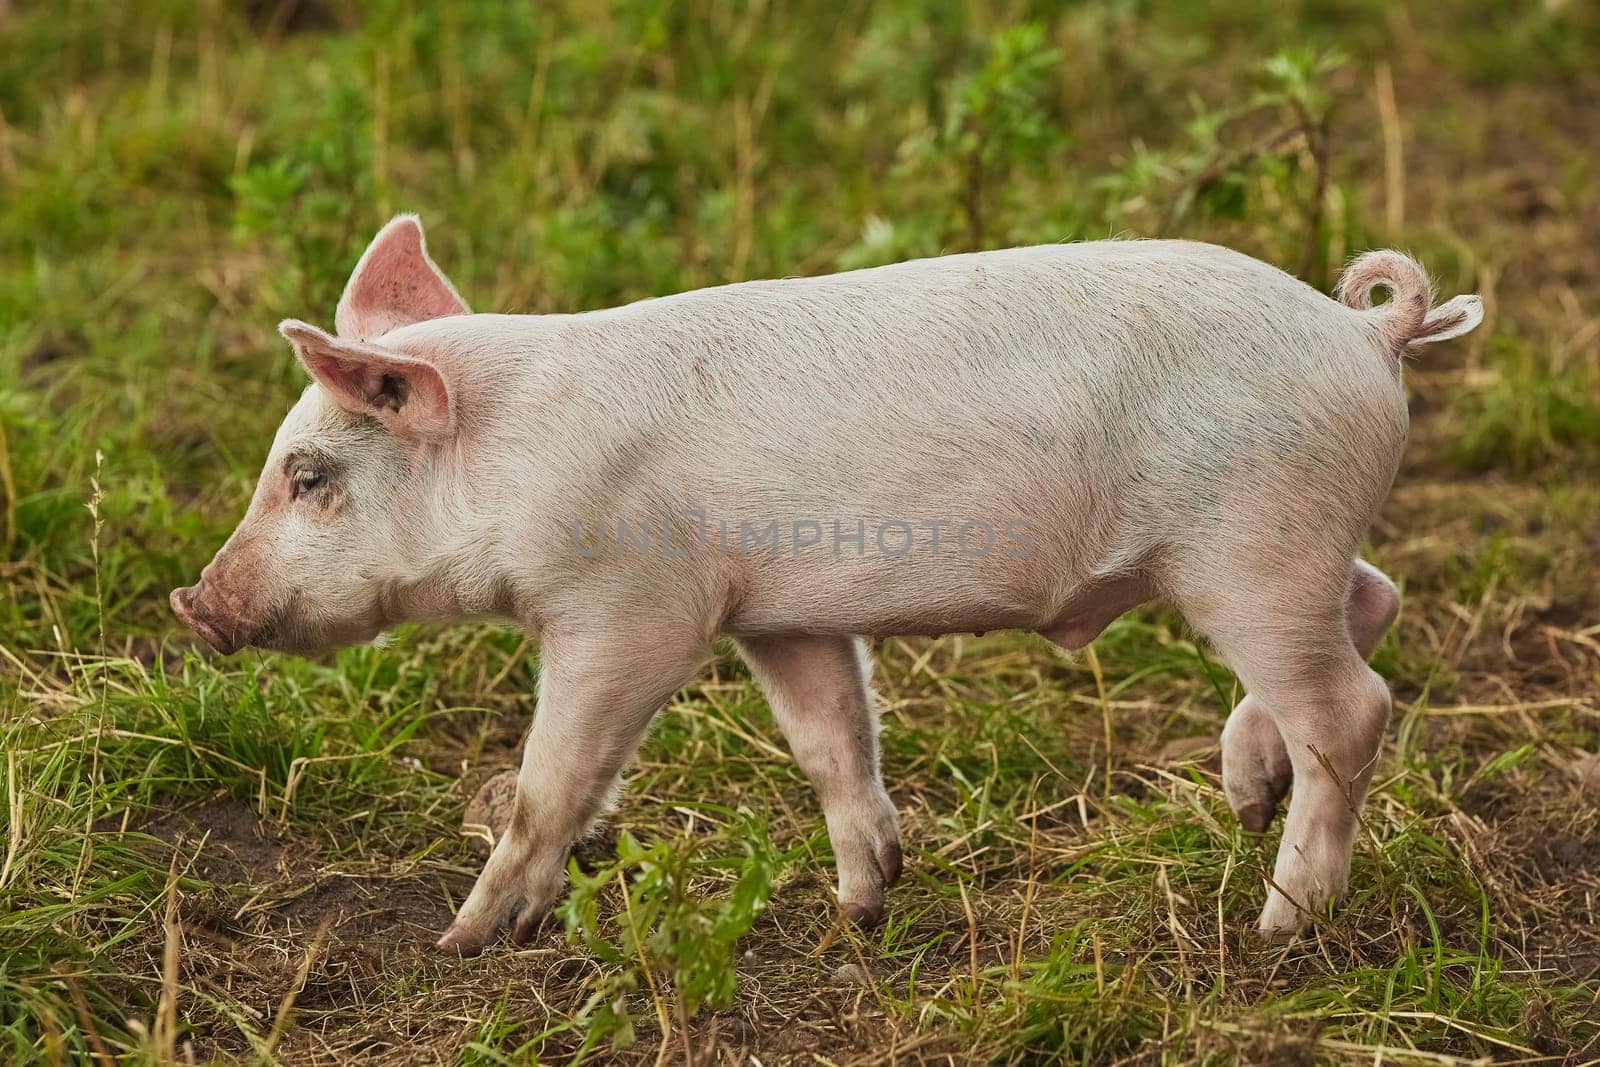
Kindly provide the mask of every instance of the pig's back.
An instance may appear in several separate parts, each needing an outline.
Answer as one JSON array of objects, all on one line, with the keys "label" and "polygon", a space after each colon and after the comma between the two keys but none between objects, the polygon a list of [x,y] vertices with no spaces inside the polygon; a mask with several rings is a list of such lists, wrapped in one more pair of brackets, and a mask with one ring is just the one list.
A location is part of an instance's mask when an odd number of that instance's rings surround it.
[{"label": "pig's back", "polygon": [[651,412],[740,467],[767,461],[777,473],[812,471],[846,453],[863,468],[917,462],[952,479],[978,476],[986,449],[1049,478],[1064,464],[1118,473],[1164,460],[1211,462],[1239,448],[1270,446],[1300,416],[1317,421],[1331,411],[1403,413],[1398,363],[1376,343],[1368,320],[1268,264],[1217,246],[1178,241],[1100,241],[941,257],[822,277],[756,282],[702,290],[574,317],[572,324],[593,337],[591,374],[635,376]]},{"label": "pig's back", "polygon": [[938,257],[826,276],[751,282],[700,290],[570,317],[592,373],[615,372],[619,353],[647,374],[652,389],[669,388],[678,411],[727,417],[768,409],[829,419],[872,418],[899,409],[909,416],[933,407],[992,415],[1032,411],[1039,400],[1051,411],[1063,397],[1125,393],[1134,384],[1151,392],[1191,392],[1197,383],[1233,385],[1233,395],[1280,381],[1355,376],[1379,384],[1397,384],[1398,364],[1380,356],[1367,319],[1266,263],[1217,246],[1181,241],[1098,241]]}]

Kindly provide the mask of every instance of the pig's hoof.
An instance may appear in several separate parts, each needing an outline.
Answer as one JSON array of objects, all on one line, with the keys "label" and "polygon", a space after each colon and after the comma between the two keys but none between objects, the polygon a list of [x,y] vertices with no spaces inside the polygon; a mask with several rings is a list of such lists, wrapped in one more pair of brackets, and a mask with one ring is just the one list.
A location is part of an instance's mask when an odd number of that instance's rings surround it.
[{"label": "pig's hoof", "polygon": [[1293,784],[1293,770],[1285,746],[1274,722],[1255,698],[1247,696],[1231,714],[1221,736],[1221,770],[1223,787],[1229,803],[1245,830],[1254,833],[1264,832],[1272,823],[1278,806]]},{"label": "pig's hoof", "polygon": [[881,923],[885,910],[885,893],[902,875],[903,856],[894,808],[886,795],[879,795],[874,816],[841,829],[835,839],[835,849],[840,879],[838,893],[840,911],[848,921],[862,927],[871,927]]},{"label": "pig's hoof", "polygon": [[477,957],[482,952],[493,935],[486,935],[457,923],[451,925],[436,943],[436,947],[449,952],[454,952],[465,958]]},{"label": "pig's hoof", "polygon": [[1257,802],[1243,805],[1236,810],[1236,815],[1243,829],[1250,833],[1257,834],[1265,833],[1270,827],[1276,813],[1276,803]]},{"label": "pig's hoof", "polygon": [[477,956],[494,940],[501,929],[509,925],[510,941],[515,946],[525,946],[539,934],[550,914],[549,908],[530,908],[520,902],[503,923],[485,929],[470,922],[463,922],[458,918],[436,942],[437,947],[449,951],[454,951],[464,957]]},{"label": "pig's hoof", "polygon": [[[1257,923],[1257,933],[1261,941],[1267,945],[1279,946],[1291,943],[1310,933],[1312,928],[1312,915],[1297,905],[1277,890],[1269,890],[1269,897]],[[1325,903],[1322,910],[1325,915],[1329,905]]]},{"label": "pig's hoof", "polygon": [[1284,925],[1268,925],[1264,918],[1256,930],[1257,938],[1264,947],[1279,947],[1291,944],[1299,940],[1310,928],[1308,923],[1294,921]]},{"label": "pig's hoof", "polygon": [[1224,783],[1229,803],[1244,830],[1257,834],[1267,832],[1275,819],[1280,805],[1288,790],[1291,779],[1258,779],[1241,786],[1236,779],[1231,780],[1225,772]]},{"label": "pig's hoof", "polygon": [[842,914],[848,922],[863,929],[870,929],[879,925],[884,917],[885,909],[882,903],[873,904],[853,902],[842,902],[840,908]]},{"label": "pig's hoof", "polygon": [[549,909],[534,909],[524,908],[514,917],[511,928],[511,940],[514,945],[520,947],[529,944],[541,931],[550,915]]},{"label": "pig's hoof", "polygon": [[901,845],[897,836],[883,840],[875,850],[875,857],[886,888],[894,885],[901,876],[903,868],[903,855]]}]

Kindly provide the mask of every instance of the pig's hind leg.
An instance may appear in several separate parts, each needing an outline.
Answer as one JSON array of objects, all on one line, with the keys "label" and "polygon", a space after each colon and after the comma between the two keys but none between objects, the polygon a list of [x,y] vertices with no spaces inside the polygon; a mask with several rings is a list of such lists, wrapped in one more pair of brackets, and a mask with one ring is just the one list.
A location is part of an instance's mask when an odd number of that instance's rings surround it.
[{"label": "pig's hind leg", "polygon": [[853,637],[787,635],[743,638],[737,644],[762,689],[801,769],[805,772],[819,796],[838,869],[840,908],[852,922],[874,924],[884,915],[885,889],[896,881],[901,871],[902,855],[895,808],[883,789],[879,769],[876,714],[870,684],[870,660],[863,642]]},{"label": "pig's hind leg", "polygon": [[633,623],[608,631],[599,629],[576,632],[547,628],[541,642],[537,712],[524,747],[510,823],[439,946],[475,955],[508,923],[515,943],[529,941],[564,887],[567,855],[574,841],[592,824],[637,748],[655,713],[705,662],[707,646],[702,636],[669,622],[648,626]]},{"label": "pig's hind leg", "polygon": [[[1243,828],[1256,834],[1267,830],[1282,799],[1288,794],[1292,781],[1291,761],[1275,721],[1254,695],[1245,695],[1230,715],[1222,735],[1222,776],[1225,793]],[[1369,659],[1397,616],[1400,596],[1392,581],[1374,566],[1357,558],[1352,567],[1346,601],[1347,626],[1352,642],[1363,659]]]},{"label": "pig's hind leg", "polygon": [[1375,765],[1392,705],[1386,684],[1366,663],[1348,628],[1346,604],[1351,564],[1340,561],[1336,568],[1313,552],[1298,560],[1280,554],[1271,572],[1251,565],[1252,554],[1236,550],[1195,562],[1169,577],[1173,599],[1191,623],[1213,643],[1278,729],[1287,750],[1294,786],[1267,900],[1258,929],[1269,941],[1292,938],[1346,888],[1359,814]]}]

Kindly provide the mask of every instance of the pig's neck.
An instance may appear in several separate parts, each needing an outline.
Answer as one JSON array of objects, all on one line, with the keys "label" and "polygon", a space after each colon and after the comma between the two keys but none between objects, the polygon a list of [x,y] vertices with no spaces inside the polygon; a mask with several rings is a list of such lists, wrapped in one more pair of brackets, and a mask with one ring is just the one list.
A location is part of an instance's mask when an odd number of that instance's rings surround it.
[{"label": "pig's neck", "polygon": [[519,616],[510,581],[495,564],[492,552],[481,552],[470,546],[455,550],[453,555],[442,554],[417,574],[393,581],[386,590],[383,599],[386,627],[406,622],[436,622],[481,619],[516,620]]},{"label": "pig's neck", "polygon": [[413,517],[399,555],[407,558],[396,562],[381,598],[387,627],[406,622],[438,622],[476,619],[515,620],[520,618],[506,561],[509,557],[500,542],[500,517],[473,504],[488,497],[474,490],[460,455],[443,458],[445,469],[437,470],[428,483],[440,497],[418,502],[407,509]]}]

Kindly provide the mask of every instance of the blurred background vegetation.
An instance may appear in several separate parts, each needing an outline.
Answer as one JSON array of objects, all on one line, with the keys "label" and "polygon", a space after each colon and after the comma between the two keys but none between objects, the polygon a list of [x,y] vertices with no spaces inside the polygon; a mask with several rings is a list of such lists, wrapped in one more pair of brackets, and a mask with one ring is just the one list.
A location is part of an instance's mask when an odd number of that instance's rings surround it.
[{"label": "blurred background vegetation", "polygon": [[[1594,808],[1571,769],[1596,743],[1600,592],[1600,6],[1576,1],[1174,0],[599,3],[26,0],[0,9],[0,765],[5,851],[0,877],[0,1058],[241,1056],[297,1062],[350,1056],[483,1061],[662,1050],[789,1055],[1094,1059],[1320,1058],[1583,1057],[1595,1038]],[[1215,734],[1233,683],[1161,612],[1115,626],[1086,665],[1015,638],[888,644],[882,649],[890,783],[920,853],[898,924],[876,940],[829,932],[826,836],[743,670],[726,658],[653,738],[623,817],[652,843],[622,849],[653,936],[621,930],[605,883],[584,884],[546,955],[444,965],[421,950],[473,871],[453,827],[483,768],[513,760],[537,650],[495,628],[417,633],[319,665],[261,655],[210,663],[174,632],[164,594],[193,576],[241,514],[267,442],[304,376],[272,327],[286,315],[325,323],[365,240],[396,210],[422,214],[433,254],[478,311],[570,312],[744,278],[811,274],[976,248],[1118,236],[1187,236],[1232,244],[1326,289],[1355,251],[1394,244],[1419,256],[1447,292],[1483,292],[1488,327],[1413,366],[1415,443],[1374,543],[1377,560],[1407,581],[1407,615],[1378,660],[1402,700],[1391,774],[1380,776],[1365,891],[1329,944],[1292,956],[1255,956],[1237,937],[1259,903],[1261,860],[1223,813],[1212,760],[1156,773],[1164,737]],[[195,841],[234,832],[233,860],[203,860]],[[842,958],[875,978],[828,985]],[[754,807],[687,818],[669,804]],[[700,973],[678,936],[709,938]],[[1039,815],[1077,789],[1073,819]],[[1118,709],[1110,754],[1095,710]],[[703,1013],[666,1010],[677,985]],[[710,919],[692,901],[732,893]]]}]

